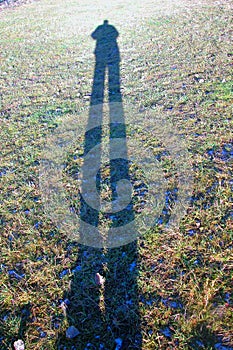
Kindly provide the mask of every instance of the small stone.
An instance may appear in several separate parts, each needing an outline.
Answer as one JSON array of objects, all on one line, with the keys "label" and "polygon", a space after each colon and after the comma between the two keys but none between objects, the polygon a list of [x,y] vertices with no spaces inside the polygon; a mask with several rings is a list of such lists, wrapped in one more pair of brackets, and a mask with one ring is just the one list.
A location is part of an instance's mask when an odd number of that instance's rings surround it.
[{"label": "small stone", "polygon": [[103,285],[105,281],[105,278],[101,275],[98,273],[96,273],[95,277],[95,281],[97,285]]},{"label": "small stone", "polygon": [[130,264],[129,271],[132,272],[133,272],[136,267],[137,263],[136,265],[136,261],[134,261]]},{"label": "small stone", "polygon": [[122,346],[123,341],[122,340],[121,338],[116,338],[118,339],[115,339],[116,346],[115,350],[120,350]]},{"label": "small stone", "polygon": [[25,350],[25,346],[23,340],[20,339],[14,342],[14,349],[17,350]]},{"label": "small stone", "polygon": [[47,333],[43,331],[41,332],[40,333],[40,338],[45,338],[47,335]]},{"label": "small stone", "polygon": [[160,329],[160,332],[164,335],[169,338],[172,337],[172,332],[170,328],[168,327],[164,327],[166,328]]},{"label": "small stone", "polygon": [[60,305],[61,308],[65,317],[66,317],[67,313],[67,305],[63,300],[62,303]]},{"label": "small stone", "polygon": [[68,339],[72,339],[76,337],[76,336],[80,334],[80,333],[76,327],[72,326],[70,326],[66,331],[66,336]]}]

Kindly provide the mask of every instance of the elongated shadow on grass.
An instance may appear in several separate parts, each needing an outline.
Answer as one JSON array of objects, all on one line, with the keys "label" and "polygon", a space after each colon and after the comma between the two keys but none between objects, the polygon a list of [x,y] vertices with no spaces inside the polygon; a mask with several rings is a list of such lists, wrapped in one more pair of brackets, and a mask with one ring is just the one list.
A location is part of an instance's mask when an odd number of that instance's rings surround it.
[{"label": "elongated shadow on grass", "polygon": [[[57,349],[141,349],[141,343],[140,320],[138,308],[137,269],[137,241],[132,242],[116,248],[95,248],[97,242],[93,242],[93,247],[79,245],[78,258],[73,270],[73,279],[71,283],[70,290],[65,293],[62,304],[63,308],[67,314],[67,329],[72,326],[76,327],[79,332],[73,339],[67,339],[67,334],[61,334],[58,339]],[[117,41],[118,33],[115,27],[105,21],[92,33],[92,37],[96,42],[95,56],[96,58],[88,122],[86,129],[84,144],[84,162],[83,169],[89,169],[85,162],[85,156],[94,148],[100,146],[95,154],[95,160],[99,165],[99,169],[108,168],[108,179],[99,171],[96,177],[96,186],[97,192],[100,198],[102,184],[108,182],[112,202],[118,200],[117,183],[123,179],[130,180],[129,163],[127,154],[126,131],[120,86],[120,55]],[[102,240],[106,238],[98,230],[102,220],[110,220],[110,227],[123,226],[128,223],[132,223],[131,230],[135,229],[133,225],[134,215],[132,200],[125,209],[112,213],[101,211],[99,203],[95,203],[95,209],[87,203],[88,187],[85,193],[83,184],[81,191],[81,206],[79,214],[84,225],[80,230],[81,236],[85,230],[85,224],[91,225],[98,234],[94,237],[100,242],[99,246],[105,246]],[[103,109],[105,81],[108,75],[109,131],[109,164],[101,164],[101,155],[103,140]],[[120,151],[121,157],[115,158],[114,139],[120,139]],[[104,282],[99,279],[99,274],[105,278]],[[86,177],[84,172],[82,181]]]}]

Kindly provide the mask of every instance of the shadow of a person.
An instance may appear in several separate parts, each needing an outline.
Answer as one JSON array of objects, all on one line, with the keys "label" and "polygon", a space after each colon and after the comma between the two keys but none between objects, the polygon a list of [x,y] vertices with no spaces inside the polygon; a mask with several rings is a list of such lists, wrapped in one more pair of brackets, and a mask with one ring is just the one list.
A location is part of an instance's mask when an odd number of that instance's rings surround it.
[{"label": "shadow of a person", "polygon": [[[84,145],[84,169],[85,167],[85,156],[96,146],[101,144],[103,128],[103,110],[105,83],[105,79],[108,72],[108,96],[110,120],[109,126],[110,132],[109,152],[110,164],[110,185],[112,193],[112,201],[116,200],[118,196],[116,184],[119,180],[124,179],[130,181],[126,139],[126,129],[122,101],[122,97],[120,89],[120,55],[118,45],[116,40],[119,34],[115,27],[110,25],[106,19],[103,24],[97,27],[91,36],[96,40],[95,57],[96,58],[89,112],[89,117],[86,129]],[[82,221],[91,225],[97,227],[99,222],[99,211],[86,203],[81,193],[81,207],[80,214]],[[115,215],[115,220],[114,225],[118,225],[121,220],[121,225],[134,220],[134,214],[132,202],[126,208]],[[101,152],[95,152],[94,156],[95,160],[95,164],[101,165]],[[113,139],[120,139],[121,143],[118,146],[118,152],[116,151]],[[96,184],[97,189],[100,191],[100,173],[98,173]],[[88,171],[84,172],[84,178],[90,175]],[[116,159],[116,153],[119,153],[121,156]],[[101,240],[101,237],[97,235],[97,240]],[[88,193],[84,191],[87,197]],[[98,199],[96,199],[96,207]]]},{"label": "shadow of a person", "polygon": [[103,24],[97,27],[95,31],[91,35],[94,40],[96,40],[95,56],[96,60],[95,71],[92,95],[91,104],[103,103],[104,91],[104,82],[105,78],[106,68],[108,68],[109,84],[109,102],[121,102],[120,85],[120,78],[119,69],[120,55],[118,45],[116,40],[119,34],[115,27],[111,25],[109,25],[106,19]]},{"label": "shadow of a person", "polygon": [[[104,248],[101,233],[97,231],[101,221],[100,216],[105,219],[112,218],[111,227],[123,226],[127,223],[132,223],[132,231],[134,216],[132,201],[123,209],[114,213],[100,213],[100,210],[91,207],[85,200],[86,196],[81,189],[80,198],[81,206],[79,214],[82,222],[92,226],[97,233],[94,241],[87,245],[79,245],[78,256],[70,289],[64,296],[64,300],[69,300],[69,305],[67,309],[67,317],[68,325],[77,327],[80,333],[72,340],[64,340],[61,335],[58,340],[58,349],[67,349],[67,344],[72,349],[141,349],[140,318],[138,308],[137,265],[137,242],[131,239],[129,244],[111,244],[107,239],[107,248]],[[108,72],[109,133],[109,162],[111,197],[112,201],[117,201],[119,194],[117,190],[117,182],[123,179],[130,180],[129,169],[129,162],[127,156],[126,131],[120,86],[120,55],[117,41],[118,33],[115,27],[110,25],[107,20],[92,33],[92,37],[96,42],[95,55],[96,59],[88,120],[86,130],[84,144],[84,166],[85,164],[85,156],[95,147],[102,143],[103,135],[103,110],[105,83],[106,77]],[[96,187],[100,196],[101,182],[105,181],[98,172],[96,179]],[[100,151],[95,153],[95,160],[101,168],[101,147]],[[120,140],[117,152],[114,145],[114,139]],[[104,276],[106,282],[100,282],[96,276]],[[121,155],[116,159],[116,153]],[[80,231],[86,227],[80,226]]]},{"label": "shadow of a person", "polygon": [[[119,68],[120,56],[117,41],[118,33],[114,26],[108,24],[106,19],[103,24],[97,27],[91,35],[94,40],[96,40],[95,57],[95,65],[92,89],[90,104],[89,117],[85,135],[84,158],[92,148],[93,149],[96,145],[101,144],[102,132],[103,102],[104,104],[105,77],[108,70],[109,84],[109,102],[113,100],[116,102],[121,102]],[[98,225],[99,211],[94,209],[85,202],[81,195],[81,219],[86,222],[97,227]],[[101,153],[95,154],[96,160],[100,165],[101,159]],[[100,177],[97,184],[98,189],[100,186]]]}]

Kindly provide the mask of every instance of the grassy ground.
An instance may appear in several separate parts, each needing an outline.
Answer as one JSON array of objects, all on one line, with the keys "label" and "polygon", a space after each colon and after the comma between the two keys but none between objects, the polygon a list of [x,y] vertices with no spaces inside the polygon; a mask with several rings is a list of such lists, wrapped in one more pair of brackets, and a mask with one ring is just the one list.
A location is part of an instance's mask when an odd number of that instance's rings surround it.
[{"label": "grassy ground", "polygon": [[[232,74],[231,19],[232,7],[230,1],[199,1],[155,2],[145,1],[144,5],[117,1],[109,6],[100,1],[94,7],[91,1],[83,2],[44,0],[0,11],[1,55],[1,147],[2,158],[0,167],[1,191],[0,208],[1,212],[0,311],[0,349],[11,349],[13,340],[22,338],[29,349],[116,349],[118,337],[123,339],[122,349],[229,349],[233,347],[232,240],[233,236],[232,187],[232,163],[233,151],[232,128]],[[136,108],[160,110],[184,137],[191,156],[195,177],[194,190],[187,213],[180,224],[179,230],[167,234],[162,224],[136,242],[120,248],[109,250],[99,250],[79,245],[69,239],[53,225],[44,213],[39,187],[38,166],[45,138],[52,133],[61,118],[74,115],[88,107],[92,83],[94,61],[92,40],[89,34],[107,17],[120,33],[119,42],[122,57],[121,72],[123,101],[133,103]],[[65,331],[71,325],[76,326],[80,333],[74,340],[67,339]],[[161,165],[169,177],[169,157],[164,154],[161,158]],[[105,285],[96,285],[94,278],[97,271],[106,277]],[[152,146],[159,142],[154,135],[144,135]],[[158,147],[153,152],[158,156]]]}]

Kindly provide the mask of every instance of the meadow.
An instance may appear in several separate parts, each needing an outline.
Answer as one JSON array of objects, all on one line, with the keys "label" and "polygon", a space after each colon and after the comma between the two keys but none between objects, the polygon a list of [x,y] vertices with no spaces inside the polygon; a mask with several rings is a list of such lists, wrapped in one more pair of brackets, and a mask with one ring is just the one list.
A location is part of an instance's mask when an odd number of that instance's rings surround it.
[{"label": "meadow", "polygon": [[[232,2],[227,0],[139,1],[118,0],[112,3],[85,1],[40,0],[28,2],[19,6],[0,6],[1,71],[0,76],[0,114],[1,118],[0,210],[0,349],[13,349],[14,340],[23,339],[26,350],[85,349],[141,349],[145,350],[166,349],[186,350],[190,349],[225,350],[233,349],[233,257],[232,253],[233,225],[232,194],[233,184],[232,91]],[[41,195],[39,169],[41,155],[48,137],[53,135],[62,121],[89,110],[95,60],[93,52],[95,44],[90,35],[105,18],[118,29],[119,34],[118,43],[121,55],[120,71],[123,105],[132,104],[137,110],[161,114],[179,133],[186,146],[193,171],[193,189],[186,212],[176,229],[167,231],[165,227],[173,206],[177,185],[171,157],[157,137],[142,130],[135,134],[153,152],[167,180],[168,188],[164,196],[164,208],[156,225],[144,235],[133,242],[118,248],[101,249],[85,246],[69,238],[50,220],[45,211]],[[68,194],[75,191],[75,179],[70,175],[79,165],[74,149],[67,158],[67,173],[63,179]],[[72,339],[66,331],[73,325],[80,332]],[[105,283],[96,283],[96,272],[105,277]]]}]

